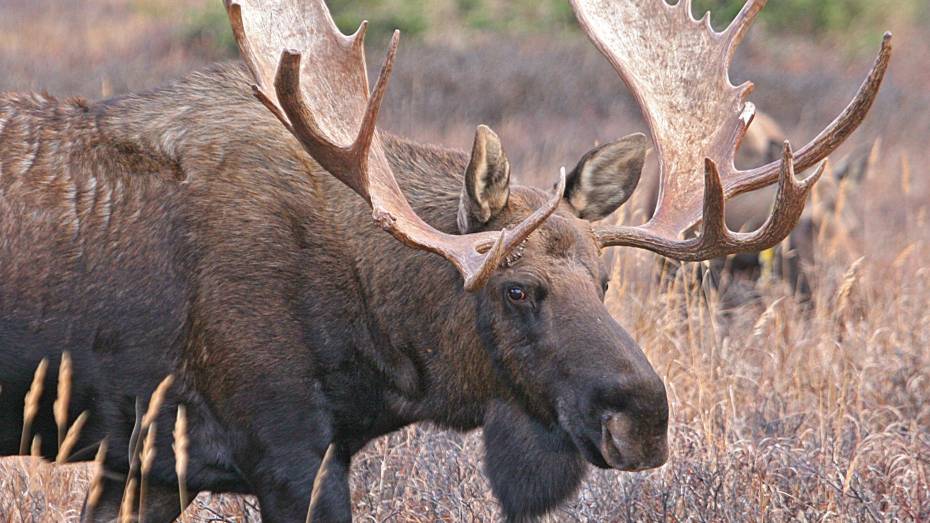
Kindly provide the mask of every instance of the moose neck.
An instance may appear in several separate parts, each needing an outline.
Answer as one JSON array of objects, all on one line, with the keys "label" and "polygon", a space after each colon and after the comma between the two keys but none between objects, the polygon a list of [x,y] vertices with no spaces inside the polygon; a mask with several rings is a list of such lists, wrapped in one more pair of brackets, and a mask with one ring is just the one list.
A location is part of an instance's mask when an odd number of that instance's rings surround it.
[{"label": "moose neck", "polygon": [[[241,196],[240,184],[264,184],[267,198],[242,203],[265,220],[281,220],[283,208],[298,215],[304,224],[302,233],[322,248],[314,250],[299,271],[317,271],[316,278],[338,278],[341,294],[317,295],[316,299],[353,301],[347,308],[367,317],[332,328],[331,337],[344,340],[347,348],[358,340],[371,340],[355,347],[359,357],[351,356],[385,377],[384,395],[400,421],[428,420],[465,429],[480,423],[488,398],[495,394],[496,381],[477,331],[475,296],[464,291],[460,274],[443,258],[407,247],[373,224],[369,205],[353,191],[314,164],[299,145],[251,93],[250,81],[241,65],[222,64],[150,93],[107,101],[97,106],[102,132],[119,143],[145,144],[147,153],[163,158],[166,164],[179,166],[190,195],[185,207],[210,206],[209,195],[226,192],[225,185]],[[417,213],[433,226],[445,232],[457,233],[456,216],[468,154],[383,135],[384,145],[399,184]],[[367,324],[367,333],[338,329],[356,329]],[[204,231],[204,236],[215,236],[222,231]],[[290,226],[281,229],[300,231]]]},{"label": "moose neck", "polygon": [[[365,231],[355,243],[357,267],[369,315],[385,335],[384,356],[396,364],[388,372],[402,372],[398,379],[413,384],[396,394],[390,393],[391,403],[406,417],[429,420],[459,428],[470,428],[481,423],[485,404],[496,392],[497,385],[489,360],[478,333],[475,295],[465,291],[459,274],[449,262],[437,256],[408,248],[371,224],[370,212],[361,203],[352,206],[357,212],[350,217],[353,230]],[[464,172],[469,157],[464,153],[411,142],[385,135],[385,146],[396,178],[415,211],[437,229],[450,233],[457,233],[456,217]]]}]

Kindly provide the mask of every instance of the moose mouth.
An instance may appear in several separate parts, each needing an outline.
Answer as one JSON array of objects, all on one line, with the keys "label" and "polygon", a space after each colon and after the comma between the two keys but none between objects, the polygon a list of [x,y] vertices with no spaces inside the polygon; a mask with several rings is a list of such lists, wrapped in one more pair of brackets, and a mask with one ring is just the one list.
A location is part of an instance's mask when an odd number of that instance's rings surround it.
[{"label": "moose mouth", "polygon": [[656,434],[645,434],[641,427],[628,416],[621,413],[601,415],[599,431],[585,427],[572,416],[559,416],[563,428],[569,435],[583,457],[590,463],[599,468],[633,472],[646,470],[658,467],[664,464],[668,459],[667,438],[664,430]]}]

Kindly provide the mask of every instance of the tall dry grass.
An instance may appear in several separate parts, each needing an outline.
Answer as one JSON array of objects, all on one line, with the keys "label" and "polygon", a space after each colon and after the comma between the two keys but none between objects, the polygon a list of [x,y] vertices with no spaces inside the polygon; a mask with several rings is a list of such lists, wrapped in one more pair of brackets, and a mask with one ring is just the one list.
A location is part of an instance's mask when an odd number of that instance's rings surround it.
[{"label": "tall dry grass", "polygon": [[[871,177],[843,197],[842,216],[827,217],[811,274],[813,294],[809,303],[800,303],[780,280],[761,281],[752,301],[732,309],[713,286],[696,284],[697,266],[686,266],[666,285],[660,285],[654,255],[627,250],[617,251],[608,307],[641,345],[667,384],[672,412],[670,461],[658,471],[633,474],[593,471],[576,498],[552,515],[557,521],[930,521],[930,235],[930,191],[925,144],[930,134],[930,95],[913,87],[928,82],[926,30],[895,26],[898,44],[891,75],[871,116],[853,140],[861,144],[883,137],[883,152]],[[607,64],[584,41],[486,40],[463,46],[403,45],[384,116],[385,128],[417,138],[466,148],[477,123],[491,123],[501,134],[519,179],[540,184],[553,180],[561,165],[571,166],[592,143],[642,129],[640,116]],[[154,86],[220,56],[181,40],[165,19],[132,9],[130,1],[61,2],[17,0],[0,5],[0,90],[47,88],[54,94],[96,96]],[[418,424],[371,443],[353,462],[352,491],[356,517],[363,521],[490,521],[499,514],[482,473],[480,434],[455,435]],[[806,40],[757,33],[738,57],[734,79],[752,78],[759,86],[752,100],[786,126],[793,141],[800,143],[826,124],[851,95],[869,59],[815,46]],[[0,459],[0,517],[13,521],[73,521],[95,479],[93,465],[54,465],[23,457]],[[254,498],[200,494],[181,521],[259,521]],[[628,204],[621,219],[633,223],[644,220],[637,203]],[[183,3],[165,2],[171,10]]]}]

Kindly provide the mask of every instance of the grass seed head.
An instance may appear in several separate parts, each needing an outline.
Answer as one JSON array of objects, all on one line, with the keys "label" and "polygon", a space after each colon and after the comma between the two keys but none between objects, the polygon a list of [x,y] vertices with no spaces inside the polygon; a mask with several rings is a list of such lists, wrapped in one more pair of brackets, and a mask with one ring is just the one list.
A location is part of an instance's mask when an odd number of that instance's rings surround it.
[{"label": "grass seed head", "polygon": [[142,420],[142,429],[144,430],[153,424],[163,403],[167,393],[172,384],[174,379],[173,375],[168,374],[159,384],[151,396],[149,402],[148,407]]},{"label": "grass seed head", "polygon": [[69,427],[66,435],[60,447],[55,463],[62,464],[66,463],[78,440],[81,432],[88,418],[88,412],[84,410],[78,417],[73,424]]}]

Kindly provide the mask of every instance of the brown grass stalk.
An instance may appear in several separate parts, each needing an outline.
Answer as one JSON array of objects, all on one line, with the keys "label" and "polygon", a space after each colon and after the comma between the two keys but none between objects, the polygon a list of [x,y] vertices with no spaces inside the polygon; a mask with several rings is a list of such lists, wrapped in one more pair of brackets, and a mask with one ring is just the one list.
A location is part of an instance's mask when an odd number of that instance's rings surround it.
[{"label": "brown grass stalk", "polygon": [[70,402],[72,375],[72,364],[70,353],[66,351],[62,353],[59,371],[56,398],[53,407],[53,411],[55,420],[58,430],[58,446],[61,447],[65,438],[65,434],[68,428],[68,409]]},{"label": "brown grass stalk", "polygon": [[37,434],[33,436],[30,448],[30,457],[38,459],[42,458],[41,446],[42,440],[41,435]]},{"label": "brown grass stalk", "polygon": [[144,513],[146,498],[148,487],[148,478],[155,460],[156,452],[156,448],[155,444],[157,423],[151,423],[147,430],[143,446],[141,457],[141,479],[139,493],[139,522],[144,523]]},{"label": "brown grass stalk", "polygon": [[36,368],[31,386],[25,397],[24,404],[23,426],[20,447],[20,454],[25,455],[29,447],[32,424],[38,411],[44,385],[44,381],[48,365],[48,358],[43,358]]},{"label": "brown grass stalk", "polygon": [[180,507],[182,514],[189,503],[189,494],[187,488],[187,472],[189,460],[189,445],[186,410],[183,405],[179,405],[173,435],[174,441],[173,448],[175,456],[175,469],[178,479]]},{"label": "brown grass stalk", "polygon": [[57,454],[56,459],[56,464],[62,464],[66,463],[77,442],[81,432],[88,418],[88,412],[84,410],[78,417],[73,424],[69,427]]},{"label": "brown grass stalk", "polygon": [[134,513],[133,515],[136,488],[137,484],[136,478],[130,477],[127,482],[122,499],[117,520],[120,523],[132,523],[134,519]]},{"label": "brown grass stalk", "polygon": [[98,505],[103,493],[105,477],[105,462],[108,446],[108,442],[105,438],[100,444],[96,453],[94,463],[94,473],[91,481],[88,495],[86,499],[85,516],[87,520],[93,520],[93,513]]},{"label": "brown grass stalk", "polygon": [[852,263],[844,275],[841,284],[837,293],[835,304],[836,308],[836,314],[839,316],[846,312],[850,305],[854,288],[860,277],[860,269],[865,258],[861,257]]},{"label": "brown grass stalk", "polygon": [[[149,439],[150,429],[155,426],[155,421],[169,389],[173,382],[173,375],[168,374],[159,384],[150,396],[147,408],[140,420],[138,416],[140,412],[141,404],[137,398],[136,405],[136,424],[130,438],[129,461],[129,469],[123,495],[123,505],[129,500],[131,513],[137,482],[135,476],[139,472],[140,462],[140,454],[144,453],[144,448]],[[143,498],[140,493],[140,502],[144,502]],[[150,457],[154,458],[154,448]],[[141,456],[142,462],[146,456]],[[154,437],[154,431],[150,437]]]},{"label": "brown grass stalk", "polygon": [[151,396],[149,402],[148,407],[142,419],[141,429],[145,432],[149,426],[153,424],[158,415],[160,409],[163,403],[168,390],[172,384],[174,379],[173,375],[168,374],[159,384]]}]

